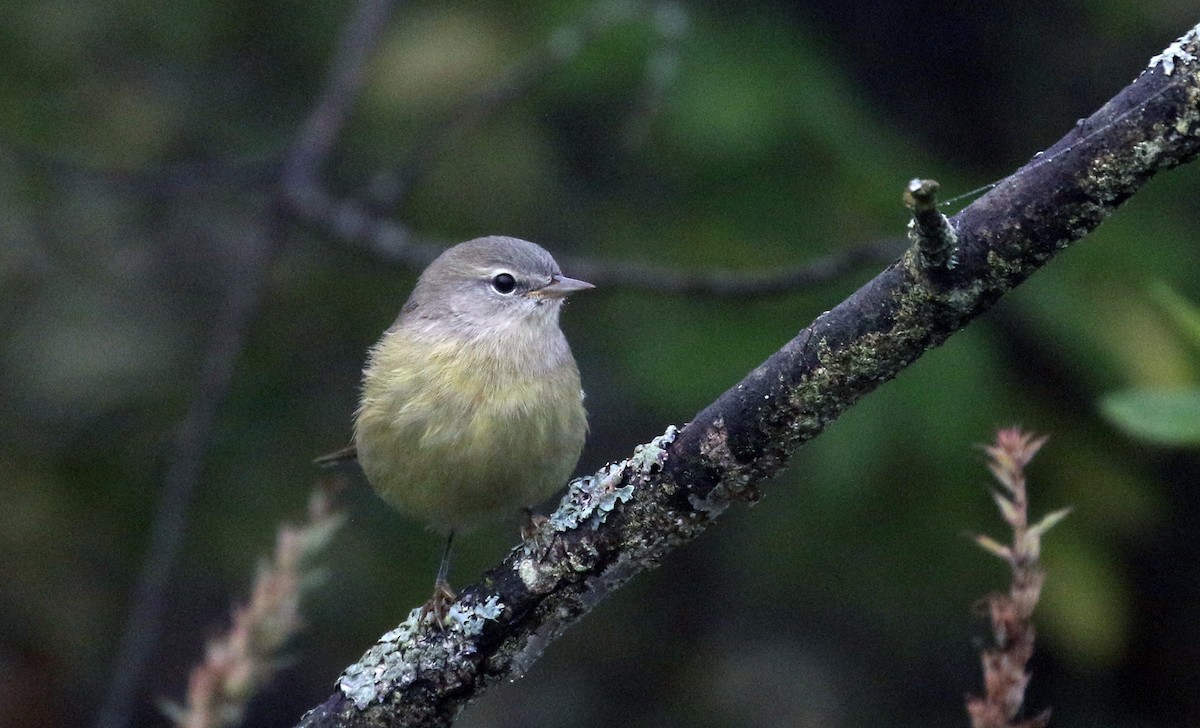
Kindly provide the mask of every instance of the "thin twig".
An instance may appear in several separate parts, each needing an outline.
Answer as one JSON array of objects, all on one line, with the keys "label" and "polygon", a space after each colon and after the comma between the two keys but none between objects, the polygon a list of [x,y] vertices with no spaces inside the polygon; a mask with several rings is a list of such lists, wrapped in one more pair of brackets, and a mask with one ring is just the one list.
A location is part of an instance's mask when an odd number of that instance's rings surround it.
[{"label": "thin twig", "polygon": [[[594,258],[558,256],[565,270],[606,290],[627,289],[672,296],[697,295],[744,299],[781,295],[840,279],[865,265],[889,263],[905,250],[904,240],[893,238],[850,247],[789,268],[747,271],[712,269],[700,271],[686,271],[650,264],[606,261]],[[336,197],[323,189],[314,187],[308,190],[304,208],[289,208],[289,216],[323,232],[342,244],[350,244],[377,260],[415,270],[421,270],[452,242],[448,241],[435,242],[418,236],[407,227],[375,213],[356,200]]]},{"label": "thin twig", "polygon": [[[216,414],[227,393],[233,369],[259,301],[276,234],[273,225],[269,235],[257,228],[239,249],[242,258],[231,273],[232,281],[218,317],[198,382],[198,390],[180,426],[164,481],[164,486],[147,553],[114,666],[112,683],[95,723],[97,728],[121,728],[128,724],[140,681],[158,638],[167,583],[187,521],[187,512],[210,441]],[[311,114],[307,117],[283,165],[280,182],[286,198],[288,190],[303,194],[332,150],[361,87],[367,56],[374,50],[394,4],[393,0],[361,0],[341,36],[333,65]]]},{"label": "thin twig", "polygon": [[94,724],[98,728],[122,728],[128,724],[140,683],[159,636],[167,584],[186,528],[188,509],[201,474],[204,457],[210,445],[217,413],[228,392],[233,370],[259,302],[270,257],[271,243],[258,226],[254,226],[238,250],[238,259],[229,272],[229,284],[217,314],[196,385],[196,391],[177,430],[163,480],[159,504],[112,671],[112,680]]},{"label": "thin twig", "polygon": [[164,196],[203,187],[210,188],[218,185],[229,188],[261,187],[273,183],[278,177],[283,150],[279,149],[214,159],[176,162],[145,169],[132,168],[116,169],[99,166],[89,161],[70,157],[60,153],[33,149],[10,143],[0,147],[7,150],[19,162],[47,172],[57,179],[69,181],[82,180],[103,184],[108,188],[119,189],[133,194],[151,196]]},{"label": "thin twig", "polygon": [[281,186],[285,192],[298,191],[316,183],[321,166],[327,161],[358,97],[365,80],[367,60],[376,49],[397,0],[360,0],[339,39],[331,66],[316,102],[300,129],[283,168]]},{"label": "thin twig", "polygon": [[564,258],[563,267],[572,274],[605,289],[631,289],[672,296],[693,295],[742,299],[780,295],[836,280],[866,265],[892,262],[904,252],[905,245],[902,239],[886,239],[863,245],[846,248],[789,268],[756,271],[726,270],[683,271],[654,265],[641,265],[625,262],[620,263],[582,258]]},{"label": "thin twig", "polygon": [[912,179],[903,195],[905,205],[912,211],[912,219],[909,224],[909,239],[918,253],[918,262],[928,275],[937,276],[952,269],[957,264],[953,254],[957,244],[955,233],[946,216],[939,211],[936,196],[939,186],[935,180]]}]

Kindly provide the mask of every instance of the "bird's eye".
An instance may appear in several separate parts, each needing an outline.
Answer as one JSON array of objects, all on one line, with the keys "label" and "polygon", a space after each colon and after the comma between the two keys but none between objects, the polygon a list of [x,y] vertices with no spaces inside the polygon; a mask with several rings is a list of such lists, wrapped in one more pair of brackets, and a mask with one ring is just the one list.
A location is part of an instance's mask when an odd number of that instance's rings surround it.
[{"label": "bird's eye", "polygon": [[516,286],[515,278],[510,273],[499,273],[492,278],[491,285],[498,293],[505,294],[510,294],[515,290]]}]

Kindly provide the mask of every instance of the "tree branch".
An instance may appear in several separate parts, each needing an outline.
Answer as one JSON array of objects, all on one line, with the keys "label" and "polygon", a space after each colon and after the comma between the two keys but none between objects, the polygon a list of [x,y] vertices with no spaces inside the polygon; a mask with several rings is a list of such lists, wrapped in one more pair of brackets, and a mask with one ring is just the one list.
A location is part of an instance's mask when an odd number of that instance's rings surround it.
[{"label": "tree branch", "polygon": [[343,674],[336,693],[301,719],[300,726],[447,726],[467,702],[498,681],[522,673],[551,641],[634,574],[654,566],[676,546],[695,537],[731,503],[754,499],[760,484],[783,468],[796,449],[857,401],[968,323],[1061,251],[1090,232],[1155,174],[1194,159],[1200,149],[1200,29],[1199,25],[1160,56],[1128,87],[1049,149],[948,221],[957,245],[951,256],[923,255],[914,248],[832,310],[825,313],[686,425],[638,448],[632,458],[575,481],[534,544],[518,547],[480,582],[465,589],[446,632],[415,626],[415,617],[388,634]]}]

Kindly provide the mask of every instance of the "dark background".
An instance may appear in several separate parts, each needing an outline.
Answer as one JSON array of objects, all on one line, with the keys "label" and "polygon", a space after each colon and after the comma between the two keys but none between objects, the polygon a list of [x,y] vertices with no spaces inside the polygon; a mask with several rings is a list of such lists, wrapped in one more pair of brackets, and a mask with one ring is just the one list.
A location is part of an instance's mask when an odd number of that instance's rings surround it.
[{"label": "dark background", "polygon": [[[965,530],[1003,535],[979,449],[997,426],[1019,423],[1052,438],[1031,469],[1034,512],[1072,505],[1075,512],[1045,540],[1048,581],[1037,616],[1039,633],[1028,705],[1055,708],[1053,726],[1175,726],[1200,716],[1200,577],[1196,451],[1147,445],[1123,434],[1099,414],[1100,397],[1127,387],[1182,387],[1200,382],[1200,360],[1152,294],[1161,284],[1200,302],[1200,170],[1193,165],[1155,180],[1104,226],[973,324],[854,408],[796,457],[757,507],[733,509],[711,531],[599,607],[515,684],[498,687],[466,712],[461,725],[966,726],[962,694],[979,688],[978,643],[988,633],[970,605],[1008,582],[1005,568],[961,537]],[[1009,174],[1132,80],[1153,56],[1197,20],[1192,2],[1027,2],[975,4],[851,2],[566,3],[411,3],[398,7],[329,173],[332,187],[371,202],[427,239],[451,242],[494,232],[537,240],[558,255],[687,269],[783,267],[904,233],[900,192],[910,177],[935,177],[949,198]],[[317,95],[349,3],[95,1],[7,2],[0,30],[0,675],[0,723],[16,726],[87,726],[103,695],[179,421],[192,398],[214,318],[248,240],[265,234],[277,162]],[[165,725],[154,701],[182,698],[188,673],[272,546],[277,523],[299,518],[315,478],[310,458],[346,443],[363,354],[397,312],[416,275],[325,234],[286,223],[205,459],[168,598],[165,631],[140,694],[137,726]],[[690,416],[883,265],[802,291],[754,301],[668,296],[617,288],[577,296],[563,316],[588,392],[592,434],[578,471],[590,472]],[[287,726],[328,694],[339,672],[428,595],[440,540],[385,509],[360,481],[348,493],[349,520],[324,559],[328,580],[305,604],[306,629],[287,649],[285,670],[253,703],[247,725]],[[381,182],[461,101],[592,13],[628,13],[486,121],[452,136],[397,202]],[[453,581],[466,584],[516,541],[509,523],[460,539]]]}]

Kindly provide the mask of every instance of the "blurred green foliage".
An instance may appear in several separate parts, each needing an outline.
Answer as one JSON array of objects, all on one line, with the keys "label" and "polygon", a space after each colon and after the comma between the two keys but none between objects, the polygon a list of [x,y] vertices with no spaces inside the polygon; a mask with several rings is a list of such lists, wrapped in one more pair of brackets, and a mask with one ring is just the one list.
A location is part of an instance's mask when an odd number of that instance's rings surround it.
[{"label": "blurred green foliage", "polygon": [[[1101,413],[1118,428],[1133,436],[1153,444],[1177,447],[1195,447],[1200,445],[1200,387],[1178,385],[1168,388],[1131,387],[1106,394],[1100,401]],[[1200,310],[1169,287],[1159,284],[1149,288],[1150,297],[1175,329],[1181,348],[1191,348],[1191,380],[1200,383],[1200,363],[1195,355],[1200,354]],[[1181,353],[1166,365],[1187,370],[1188,358]]]},{"label": "blurred green foliage", "polygon": [[[986,631],[969,606],[1008,577],[960,534],[998,529],[978,443],[1012,422],[1052,437],[1031,467],[1033,512],[1075,508],[1043,545],[1049,576],[1041,609],[1030,707],[1054,706],[1056,726],[1169,726],[1200,714],[1200,693],[1185,689],[1200,655],[1200,554],[1192,525],[1200,470],[1196,452],[1148,448],[1111,427],[1096,405],[1106,391],[1194,386],[1197,356],[1147,287],[1161,282],[1185,300],[1200,301],[1200,170],[1193,165],[1156,180],[1101,228],[967,329],[856,406],[799,455],[758,507],[731,512],[708,534],[598,608],[519,683],[499,687],[464,714],[463,725],[964,725],[960,695],[980,687],[975,640]],[[902,233],[907,220],[899,195],[909,177],[938,178],[947,197],[1003,177],[1132,80],[1150,57],[1196,21],[1191,3],[1027,3],[984,9],[916,3],[445,3],[424,0],[399,6],[328,176],[334,189],[364,198],[428,238],[452,241],[498,232],[537,240],[557,254],[692,269],[781,267]],[[14,2],[0,31],[0,462],[0,724],[84,726],[103,691],[176,427],[194,391],[198,367],[240,246],[265,232],[275,166],[317,93],[350,3]],[[219,420],[172,583],[165,635],[143,692],[137,725],[163,725],[154,696],[180,697],[206,636],[221,627],[282,520],[299,517],[313,481],[310,457],[346,443],[363,353],[393,318],[416,276],[331,239],[288,227]],[[579,470],[589,472],[691,415],[876,271],[866,268],[835,282],[761,301],[664,297],[652,291],[599,291],[572,302],[563,319],[587,387],[593,433]],[[285,726],[326,696],[339,671],[427,594],[439,540],[383,508],[359,482],[349,495],[350,522],[328,555],[329,586],[307,608],[309,627],[290,650],[288,674],[252,706],[250,725]],[[453,133],[399,199],[385,180],[472,94],[492,87],[512,63],[577,41],[579,50],[482,123]],[[515,529],[499,526],[462,539],[453,581],[465,584],[515,542]],[[604,28],[592,38],[572,32],[587,20]]]},{"label": "blurred green foliage", "polygon": [[1132,435],[1150,442],[1170,446],[1200,446],[1200,389],[1187,389],[1156,391],[1152,390],[1133,389],[1119,391],[1106,395],[1101,402],[1103,414],[1117,426]]}]

